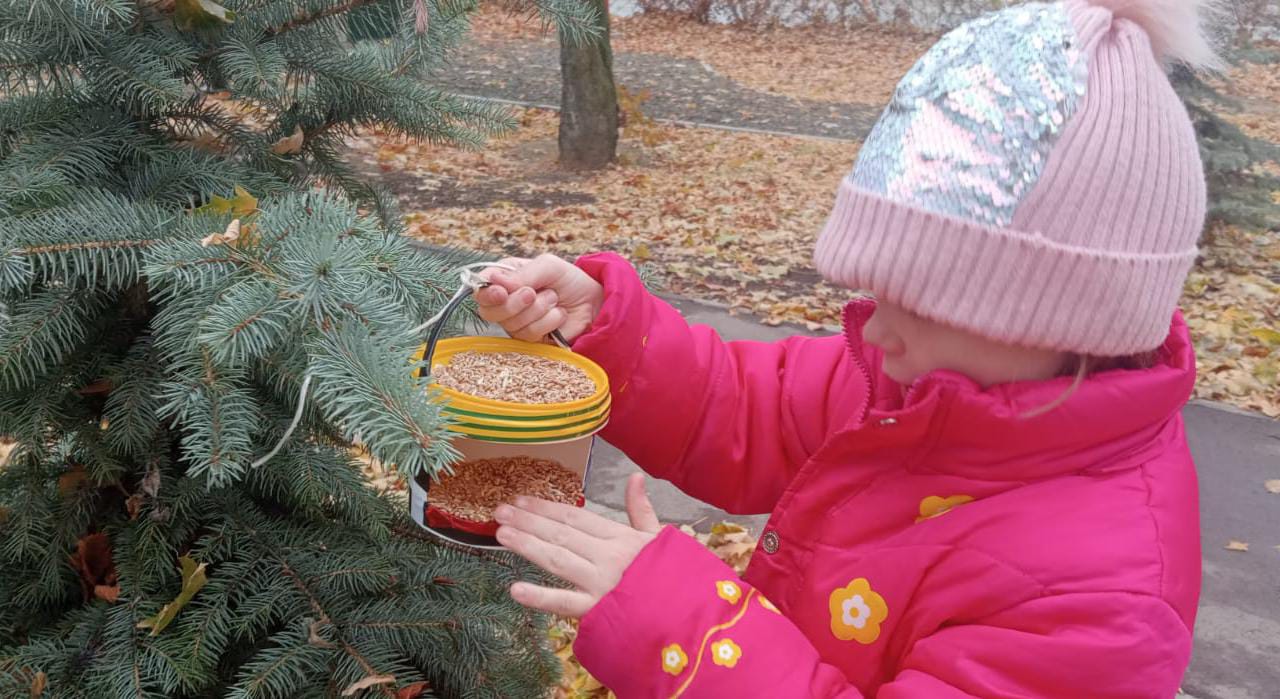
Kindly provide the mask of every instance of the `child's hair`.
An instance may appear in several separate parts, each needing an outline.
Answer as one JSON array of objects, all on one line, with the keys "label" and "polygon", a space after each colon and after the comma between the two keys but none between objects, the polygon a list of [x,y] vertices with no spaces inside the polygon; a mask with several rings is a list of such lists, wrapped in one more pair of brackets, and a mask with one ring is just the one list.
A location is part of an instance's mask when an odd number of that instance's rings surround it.
[{"label": "child's hair", "polygon": [[1062,394],[1049,403],[1022,413],[1019,417],[1023,419],[1029,419],[1043,415],[1063,405],[1079,388],[1088,377],[1103,372],[1115,370],[1138,370],[1152,368],[1157,363],[1157,352],[1153,350],[1136,354],[1110,357],[1079,354],[1069,354],[1058,376],[1074,376],[1074,381]]}]

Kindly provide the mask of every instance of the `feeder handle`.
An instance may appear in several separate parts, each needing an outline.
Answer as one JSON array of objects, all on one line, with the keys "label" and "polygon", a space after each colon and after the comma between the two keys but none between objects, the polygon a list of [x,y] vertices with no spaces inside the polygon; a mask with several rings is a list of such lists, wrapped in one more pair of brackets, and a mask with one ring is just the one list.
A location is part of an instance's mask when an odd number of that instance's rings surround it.
[{"label": "feeder handle", "polygon": [[[428,336],[423,357],[423,362],[427,372],[431,372],[432,360],[436,346],[447,320],[466,298],[476,291],[487,287],[491,283],[484,281],[478,281],[475,285],[466,284],[449,301],[436,317]],[[570,344],[557,328],[550,333],[553,340],[562,347],[566,349],[570,349]]]}]

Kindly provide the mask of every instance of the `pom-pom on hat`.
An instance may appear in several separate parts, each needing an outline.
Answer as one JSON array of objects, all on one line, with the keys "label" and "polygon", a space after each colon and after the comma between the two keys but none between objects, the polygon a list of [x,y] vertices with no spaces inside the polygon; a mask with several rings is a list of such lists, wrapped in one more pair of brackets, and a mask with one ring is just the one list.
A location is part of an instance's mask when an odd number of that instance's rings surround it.
[{"label": "pom-pom on hat", "polygon": [[833,210],[816,246],[814,264],[827,279],[847,287],[868,290],[917,314],[1011,344],[1106,356],[1126,355],[1154,349],[1163,342],[1188,270],[1195,259],[1206,208],[1205,183],[1193,126],[1162,68],[1172,60],[1200,67],[1217,65],[1200,23],[1208,3],[1194,0],[1069,0],[1059,3],[1026,3],[985,15],[946,34],[908,72],[862,148],[852,172],[841,183]]}]

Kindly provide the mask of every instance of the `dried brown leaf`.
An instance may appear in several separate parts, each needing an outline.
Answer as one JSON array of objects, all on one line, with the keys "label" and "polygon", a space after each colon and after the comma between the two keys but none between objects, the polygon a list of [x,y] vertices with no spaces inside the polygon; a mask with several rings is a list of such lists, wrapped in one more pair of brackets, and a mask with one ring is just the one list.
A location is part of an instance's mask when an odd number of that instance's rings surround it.
[{"label": "dried brown leaf", "polygon": [[1224,548],[1232,551],[1247,552],[1250,548],[1248,543],[1235,540],[1230,540]]},{"label": "dried brown leaf", "polygon": [[295,154],[301,151],[305,138],[304,132],[299,124],[292,134],[281,138],[274,143],[271,148],[272,152],[278,155],[286,155]]},{"label": "dried brown leaf", "polygon": [[1273,479],[1265,481],[1264,486],[1269,493],[1276,494],[1280,494],[1280,479]]},{"label": "dried brown leaf", "polygon": [[347,687],[341,692],[341,696],[346,697],[353,696],[359,692],[368,688],[380,685],[393,683],[396,681],[394,675],[369,675],[353,683]]}]

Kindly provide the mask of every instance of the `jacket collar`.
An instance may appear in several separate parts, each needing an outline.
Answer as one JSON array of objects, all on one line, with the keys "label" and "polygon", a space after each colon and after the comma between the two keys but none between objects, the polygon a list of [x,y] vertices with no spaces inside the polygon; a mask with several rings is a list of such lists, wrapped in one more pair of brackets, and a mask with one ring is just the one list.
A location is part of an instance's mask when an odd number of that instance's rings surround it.
[{"label": "jacket collar", "polygon": [[921,446],[930,451],[929,458],[912,459],[921,468],[986,480],[1031,480],[1074,471],[1098,472],[1139,465],[1163,447],[1162,432],[1179,429],[1174,419],[1191,394],[1195,380],[1194,350],[1182,314],[1175,314],[1167,338],[1159,350],[1156,364],[1148,369],[1106,371],[1087,378],[1064,404],[1042,415],[1028,418],[1024,414],[1055,401],[1069,389],[1075,377],[1004,384],[984,389],[964,375],[948,370],[933,371],[903,388],[880,371],[880,353],[863,346],[862,329],[876,307],[874,301],[859,298],[845,307],[845,336],[855,360],[865,365],[872,377],[871,414],[858,417],[869,422],[904,424],[906,433],[918,433]]}]

